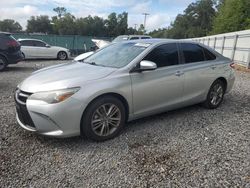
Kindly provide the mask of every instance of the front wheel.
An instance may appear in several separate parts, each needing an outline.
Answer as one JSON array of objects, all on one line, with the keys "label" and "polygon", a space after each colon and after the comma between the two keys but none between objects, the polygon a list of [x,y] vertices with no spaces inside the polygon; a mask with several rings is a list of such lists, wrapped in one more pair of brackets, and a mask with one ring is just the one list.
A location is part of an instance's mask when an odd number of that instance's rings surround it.
[{"label": "front wheel", "polygon": [[65,60],[69,57],[67,57],[67,53],[63,51],[60,51],[57,56],[58,59],[61,60]]},{"label": "front wheel", "polygon": [[216,80],[212,85],[210,88],[209,92],[208,93],[206,101],[203,103],[205,107],[210,109],[214,109],[218,107],[219,107],[223,100],[225,92],[225,84],[220,80]]},{"label": "front wheel", "polygon": [[114,138],[116,136],[121,132],[125,123],[125,109],[123,103],[118,99],[114,97],[110,96],[107,96],[103,97],[96,100],[90,104],[83,116],[83,120],[81,125],[81,129],[84,136],[92,140],[97,141],[102,141]]}]

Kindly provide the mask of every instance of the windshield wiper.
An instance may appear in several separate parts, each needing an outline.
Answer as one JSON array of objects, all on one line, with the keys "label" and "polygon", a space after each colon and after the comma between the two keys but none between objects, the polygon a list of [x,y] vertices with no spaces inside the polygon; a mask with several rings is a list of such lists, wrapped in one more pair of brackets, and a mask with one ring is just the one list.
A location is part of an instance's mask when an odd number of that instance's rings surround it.
[{"label": "windshield wiper", "polygon": [[83,62],[91,65],[99,66],[106,67],[105,65],[97,64],[94,62]]}]

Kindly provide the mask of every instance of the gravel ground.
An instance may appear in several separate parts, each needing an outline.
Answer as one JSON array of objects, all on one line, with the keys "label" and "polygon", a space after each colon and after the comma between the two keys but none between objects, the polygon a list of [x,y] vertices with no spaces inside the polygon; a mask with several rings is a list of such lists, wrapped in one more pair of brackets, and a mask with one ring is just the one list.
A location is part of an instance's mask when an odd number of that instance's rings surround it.
[{"label": "gravel ground", "polygon": [[35,70],[48,65],[61,63],[57,61],[31,61],[12,66],[0,74],[0,187],[250,187],[250,74],[236,72],[236,83],[232,92],[226,96],[223,105],[215,110],[207,110],[197,105],[182,109],[146,118],[129,123],[121,135],[115,139],[101,143],[95,143],[78,137],[67,139],[57,139],[40,136],[26,131],[17,125],[15,118],[15,108],[13,96],[13,92],[17,84]]}]

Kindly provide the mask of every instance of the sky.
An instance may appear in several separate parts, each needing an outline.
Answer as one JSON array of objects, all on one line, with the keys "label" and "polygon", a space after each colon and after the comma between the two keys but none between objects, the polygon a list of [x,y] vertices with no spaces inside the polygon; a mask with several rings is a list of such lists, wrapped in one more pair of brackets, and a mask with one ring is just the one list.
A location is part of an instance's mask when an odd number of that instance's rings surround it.
[{"label": "sky", "polygon": [[77,17],[85,17],[89,15],[96,15],[105,18],[112,12],[121,13],[124,11],[128,12],[128,25],[135,28],[135,24],[143,24],[144,20],[144,16],[141,14],[145,12],[150,14],[147,18],[146,26],[146,30],[151,31],[155,29],[162,28],[170,25],[171,21],[175,21],[174,20],[178,13],[182,13],[185,8],[191,3],[196,0],[123,0],[125,1],[119,0],[1,0],[0,13],[0,20],[7,19],[13,19],[19,22],[25,30],[27,24],[27,20],[31,16],[46,15],[53,16],[57,14],[52,9],[59,6],[64,7],[72,14]]}]

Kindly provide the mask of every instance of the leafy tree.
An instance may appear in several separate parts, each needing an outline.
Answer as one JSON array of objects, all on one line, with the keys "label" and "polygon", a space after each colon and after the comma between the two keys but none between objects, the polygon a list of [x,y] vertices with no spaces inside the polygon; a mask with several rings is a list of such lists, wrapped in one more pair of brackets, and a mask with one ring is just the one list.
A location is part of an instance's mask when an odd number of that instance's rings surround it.
[{"label": "leafy tree", "polygon": [[10,19],[6,19],[2,21],[0,21],[0,31],[9,32],[18,32],[22,31],[22,28],[20,24],[14,20]]},{"label": "leafy tree", "polygon": [[27,32],[32,33],[36,32],[39,33],[52,33],[52,27],[51,22],[48,16],[46,15],[42,15],[40,16],[31,16],[31,17],[27,22]]},{"label": "leafy tree", "polygon": [[107,28],[107,32],[109,36],[114,37],[119,35],[123,35],[127,33],[128,23],[127,25],[128,19],[128,13],[124,12],[121,14],[117,14],[113,12],[109,15],[107,20],[105,21],[105,25]]},{"label": "leafy tree", "polygon": [[137,33],[142,35],[143,34],[145,33],[145,29],[143,24],[140,24],[140,26]]},{"label": "leafy tree", "polygon": [[183,14],[179,14],[171,25],[170,27],[163,29],[153,31],[151,34],[158,37],[171,38],[185,38],[198,37],[205,36],[211,31],[212,27],[213,20],[216,12],[216,4],[218,7],[221,0],[199,0],[193,3],[192,3],[185,9]]},{"label": "leafy tree", "polygon": [[59,18],[60,18],[66,14],[67,13],[67,9],[64,7],[57,7],[52,10],[55,11],[57,14]]},{"label": "leafy tree", "polygon": [[139,32],[135,29],[131,27],[130,26],[127,30],[126,34],[129,35],[139,34],[137,33]]},{"label": "leafy tree", "polygon": [[221,4],[215,19],[214,18],[212,34],[216,34],[220,33],[231,32],[240,30],[249,29],[250,27],[250,1],[248,0],[224,0]]},{"label": "leafy tree", "polygon": [[67,13],[62,17],[55,17],[57,16],[52,17],[53,28],[53,32],[60,35],[72,35],[76,34],[76,25],[75,23],[76,19],[72,14],[68,13]]}]

